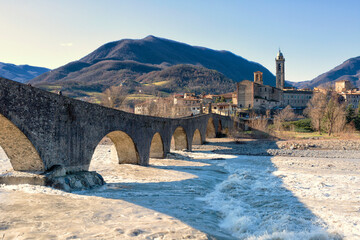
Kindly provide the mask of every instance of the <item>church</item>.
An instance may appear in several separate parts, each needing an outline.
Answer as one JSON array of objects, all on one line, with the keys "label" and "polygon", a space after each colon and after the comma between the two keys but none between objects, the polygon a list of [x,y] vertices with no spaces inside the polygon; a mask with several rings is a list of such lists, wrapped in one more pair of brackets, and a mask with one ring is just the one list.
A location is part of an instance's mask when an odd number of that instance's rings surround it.
[{"label": "church", "polygon": [[254,72],[254,81],[246,80],[237,83],[236,90],[233,96],[233,104],[236,104],[238,108],[243,109],[264,110],[284,108],[288,105],[295,109],[301,110],[305,108],[308,102],[311,98],[313,92],[309,90],[297,90],[299,89],[285,87],[285,59],[280,49],[275,59],[276,69],[276,87],[263,84],[263,73],[259,71]]}]

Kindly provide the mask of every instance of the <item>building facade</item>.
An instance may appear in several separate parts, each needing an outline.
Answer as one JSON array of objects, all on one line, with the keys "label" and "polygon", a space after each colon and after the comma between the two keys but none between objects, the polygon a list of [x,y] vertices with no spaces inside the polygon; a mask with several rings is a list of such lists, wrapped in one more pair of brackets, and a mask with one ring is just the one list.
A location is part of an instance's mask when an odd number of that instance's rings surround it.
[{"label": "building facade", "polygon": [[283,92],[283,100],[282,105],[283,107],[289,105],[294,108],[300,108],[298,109],[306,108],[308,103],[312,97],[313,93],[313,91],[309,90],[286,89],[284,89]]},{"label": "building facade", "polygon": [[[282,100],[282,91],[279,89],[268,85],[264,85],[257,82],[253,82],[248,80],[245,80],[237,83],[236,93],[234,94],[234,98],[233,103],[239,107],[237,108],[258,109],[270,109],[276,107],[280,107]],[[256,73],[254,76],[258,76]]]},{"label": "building facade", "polygon": [[350,81],[346,80],[340,80],[335,82],[335,91],[339,93],[344,92],[348,92],[346,91],[352,90],[352,85]]}]

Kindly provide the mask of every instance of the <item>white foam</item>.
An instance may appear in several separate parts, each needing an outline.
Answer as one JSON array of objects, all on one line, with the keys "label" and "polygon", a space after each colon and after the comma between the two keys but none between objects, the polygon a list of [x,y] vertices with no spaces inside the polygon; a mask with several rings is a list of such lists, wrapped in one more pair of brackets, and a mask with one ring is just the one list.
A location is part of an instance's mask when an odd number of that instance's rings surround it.
[{"label": "white foam", "polygon": [[269,157],[260,157],[240,156],[239,158],[226,161],[219,163],[229,171],[229,175],[227,179],[216,186],[215,190],[201,199],[207,202],[210,208],[217,211],[221,214],[222,219],[219,226],[232,233],[233,236],[242,239],[338,239],[338,235],[329,234],[325,223],[318,218],[299,201],[290,191],[283,187],[282,179],[272,174],[276,169],[273,167]]}]

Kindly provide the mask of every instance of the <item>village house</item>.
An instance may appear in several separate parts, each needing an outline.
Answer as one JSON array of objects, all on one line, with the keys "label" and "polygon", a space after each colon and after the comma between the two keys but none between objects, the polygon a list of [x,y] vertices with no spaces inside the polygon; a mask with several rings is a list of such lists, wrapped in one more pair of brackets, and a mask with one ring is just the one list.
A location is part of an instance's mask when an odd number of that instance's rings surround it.
[{"label": "village house", "polygon": [[359,89],[353,87],[350,81],[346,80],[340,80],[335,82],[335,90],[343,99],[346,103],[348,105],[350,105],[351,104],[353,108],[358,108],[359,106],[360,97],[360,93]]},{"label": "village house", "polygon": [[196,97],[194,93],[186,93],[183,95],[178,94],[168,98],[161,98],[149,100],[135,105],[135,114],[150,115],[154,116],[169,117],[180,117],[194,115],[202,113],[202,99]]},{"label": "village house", "polygon": [[183,95],[175,95],[173,99],[175,111],[174,110],[175,115],[174,116],[176,117],[201,114],[202,110],[202,99],[196,97],[194,93],[186,93]]}]

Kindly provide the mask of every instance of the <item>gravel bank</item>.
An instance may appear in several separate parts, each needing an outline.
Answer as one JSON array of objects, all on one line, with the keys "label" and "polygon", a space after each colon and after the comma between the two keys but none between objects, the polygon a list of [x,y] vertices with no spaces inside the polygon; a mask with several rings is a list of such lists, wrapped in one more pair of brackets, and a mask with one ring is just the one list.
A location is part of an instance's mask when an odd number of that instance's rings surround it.
[{"label": "gravel bank", "polygon": [[259,140],[246,139],[236,140],[227,138],[222,140],[216,139],[210,139],[207,144],[193,147],[194,149],[202,151],[211,151],[216,153],[229,154],[263,156],[283,156],[300,157],[323,158],[345,158],[354,159],[360,157],[360,140],[301,140],[281,141]]}]

